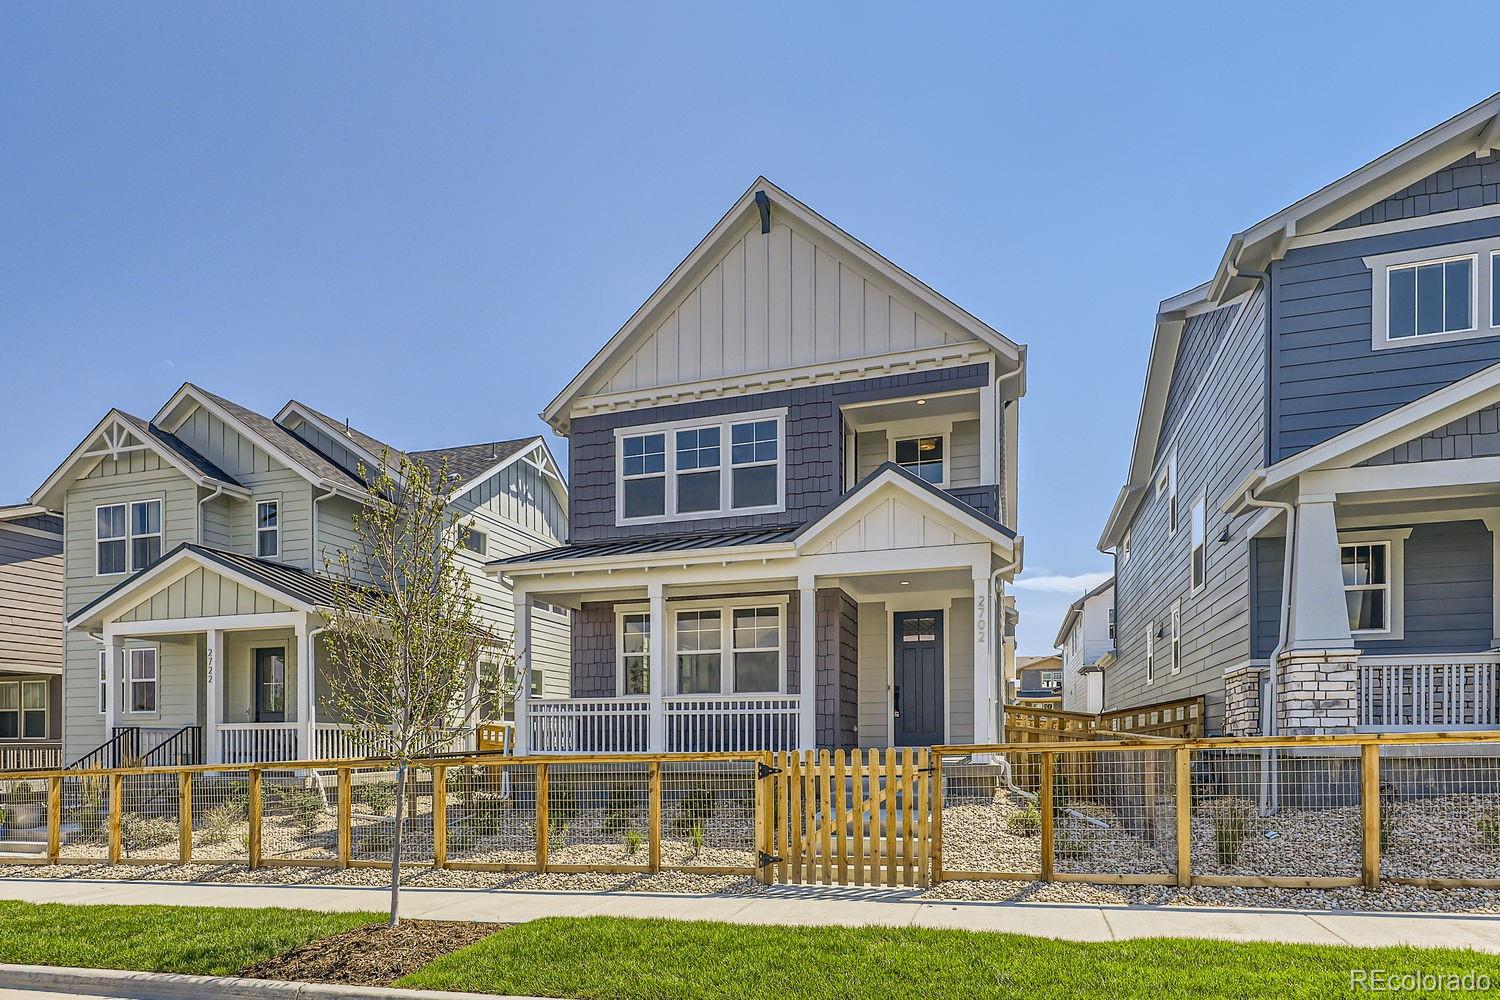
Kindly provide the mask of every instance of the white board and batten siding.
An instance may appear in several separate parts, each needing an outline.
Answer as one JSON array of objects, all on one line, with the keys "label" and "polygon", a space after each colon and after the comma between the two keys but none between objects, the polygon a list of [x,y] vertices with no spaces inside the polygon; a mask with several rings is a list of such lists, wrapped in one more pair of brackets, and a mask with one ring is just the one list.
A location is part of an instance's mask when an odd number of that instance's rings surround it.
[{"label": "white board and batten siding", "polygon": [[811,233],[777,220],[768,234],[762,234],[758,223],[751,224],[699,280],[684,290],[638,346],[612,368],[596,391],[605,394],[898,353],[974,341],[973,337],[881,280],[856,261]]},{"label": "white board and batten siding", "polygon": [[809,549],[808,554],[871,552],[902,548],[917,548],[952,545],[965,539],[960,539],[949,522],[898,495],[876,496],[835,535],[822,543]]}]

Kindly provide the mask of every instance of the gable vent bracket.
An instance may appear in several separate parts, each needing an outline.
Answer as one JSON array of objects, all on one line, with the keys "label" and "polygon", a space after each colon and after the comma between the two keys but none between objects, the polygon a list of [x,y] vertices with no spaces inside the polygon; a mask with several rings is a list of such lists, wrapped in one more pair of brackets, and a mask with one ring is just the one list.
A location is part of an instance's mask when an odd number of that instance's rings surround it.
[{"label": "gable vent bracket", "polygon": [[770,210],[770,200],[765,190],[760,190],[755,193],[755,202],[759,211],[761,226],[761,233],[765,235],[771,233]]}]

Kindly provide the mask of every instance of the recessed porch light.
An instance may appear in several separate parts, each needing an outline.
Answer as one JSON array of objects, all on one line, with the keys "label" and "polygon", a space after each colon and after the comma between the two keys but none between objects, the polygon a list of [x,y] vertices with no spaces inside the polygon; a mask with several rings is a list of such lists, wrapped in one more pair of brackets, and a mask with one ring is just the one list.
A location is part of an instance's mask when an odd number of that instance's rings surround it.
[{"label": "recessed porch light", "polygon": [[916,405],[920,406],[922,405],[926,405],[927,401],[925,398],[920,398],[915,401]]},{"label": "recessed porch light", "polygon": [[902,586],[909,586],[911,581],[907,580],[900,580],[899,583]]}]

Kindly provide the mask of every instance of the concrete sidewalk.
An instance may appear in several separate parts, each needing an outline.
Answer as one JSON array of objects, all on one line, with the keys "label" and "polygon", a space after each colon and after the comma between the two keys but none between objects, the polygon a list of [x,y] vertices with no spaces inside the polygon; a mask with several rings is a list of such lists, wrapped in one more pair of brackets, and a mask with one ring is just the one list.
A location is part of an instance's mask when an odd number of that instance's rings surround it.
[{"label": "concrete sidewalk", "polygon": [[[1006,932],[1078,941],[1105,941],[1144,937],[1190,937],[1245,941],[1382,946],[1460,947],[1500,954],[1500,916],[1443,915],[1107,905],[922,901],[910,890],[781,887],[753,896],[697,896],[618,892],[533,892],[404,888],[401,896],[404,917],[512,923],[553,916],[627,916],[787,925],[908,926]],[[244,885],[0,878],[0,898],[38,902],[145,904],[250,907],[279,906],[329,911],[384,910],[389,896],[385,889],[360,887]]]}]

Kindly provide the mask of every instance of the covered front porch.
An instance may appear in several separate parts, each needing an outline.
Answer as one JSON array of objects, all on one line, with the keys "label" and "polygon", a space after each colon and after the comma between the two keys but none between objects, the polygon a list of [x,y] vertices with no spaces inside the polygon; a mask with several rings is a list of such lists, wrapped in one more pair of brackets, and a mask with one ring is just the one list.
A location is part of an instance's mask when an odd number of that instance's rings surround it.
[{"label": "covered front porch", "polygon": [[571,698],[546,700],[524,690],[517,702],[517,748],[522,753],[748,752],[822,748],[924,746],[947,742],[992,742],[998,734],[998,634],[991,621],[1000,581],[1016,567],[1014,536],[979,513],[896,470],[877,477],[820,520],[802,529],[689,537],[668,545],[577,546],[499,564],[516,593],[517,647],[525,651],[532,607],[539,601],[573,609]]}]

